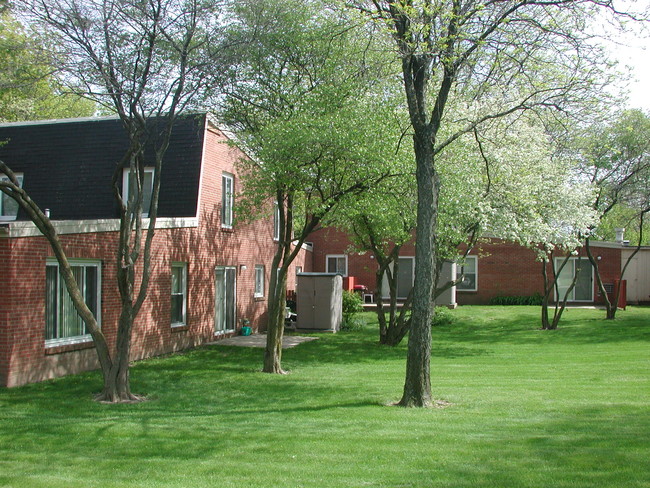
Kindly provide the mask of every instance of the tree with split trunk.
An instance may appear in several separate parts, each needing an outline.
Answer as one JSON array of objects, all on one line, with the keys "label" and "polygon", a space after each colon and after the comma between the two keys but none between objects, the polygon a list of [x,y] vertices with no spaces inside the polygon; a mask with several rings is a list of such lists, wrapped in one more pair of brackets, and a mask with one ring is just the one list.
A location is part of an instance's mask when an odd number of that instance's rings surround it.
[{"label": "tree with split trunk", "polygon": [[[18,0],[14,3],[28,24],[42,34],[51,50],[50,64],[70,91],[89,98],[120,119],[128,141],[123,158],[116,162],[111,185],[119,208],[120,226],[117,253],[117,283],[121,305],[115,344],[110,344],[85,302],[66,258],[65,248],[59,240],[55,225],[21,187],[10,169],[1,164],[0,171],[9,176],[9,181],[0,184],[0,190],[15,199],[48,240],[58,261],[64,283],[77,311],[94,341],[104,380],[103,389],[96,399],[107,402],[132,402],[142,399],[130,391],[129,366],[132,330],[146,297],[150,279],[151,248],[156,224],[162,164],[176,117],[204,87],[206,74],[215,68],[215,58],[210,46],[218,36],[217,20],[219,5],[213,2],[157,0],[142,2],[127,0]],[[145,209],[145,166],[154,166],[150,206]],[[122,178],[124,167],[129,171],[129,196],[122,193]],[[154,161],[145,161],[145,147],[154,147]]]},{"label": "tree with split trunk", "polygon": [[[563,271],[571,260],[572,254],[565,251],[561,261],[556,265],[556,255],[553,249],[550,249],[542,255],[541,259],[542,273],[544,285],[544,292],[542,296],[541,321],[541,328],[544,330],[556,330],[558,326],[571,294],[576,285],[581,268],[581,264],[586,263],[587,259],[583,256],[578,258],[573,277],[567,287],[560,288],[560,284],[559,279]],[[548,314],[552,303],[553,313],[552,317]],[[549,266],[551,270],[551,275],[547,274]]]},{"label": "tree with split trunk", "polygon": [[243,48],[226,89],[221,118],[237,132],[241,143],[255,157],[240,161],[239,167],[243,182],[243,190],[239,197],[239,215],[264,212],[275,216],[277,245],[271,267],[268,301],[267,340],[262,371],[269,373],[283,373],[282,358],[287,272],[310,233],[326,223],[332,215],[390,173],[388,162],[395,151],[399,134],[394,135],[386,121],[394,119],[390,88],[384,84],[385,62],[377,58],[364,26],[344,12],[333,11],[320,1],[248,0],[237,4],[230,34]]},{"label": "tree with split trunk", "polygon": [[[524,113],[514,121],[501,120],[496,133],[484,140],[480,154],[485,163],[487,183],[490,189],[481,207],[489,218],[484,218],[481,225],[487,233],[532,249],[542,266],[544,288],[542,296],[542,329],[553,329],[557,327],[578,277],[582,266],[586,270],[588,261],[584,253],[581,260],[576,258],[584,236],[597,220],[592,204],[596,191],[591,183],[579,177],[578,166],[572,154],[566,151],[566,133],[547,130],[548,122]],[[566,272],[570,263],[574,273],[566,284]],[[553,317],[548,316],[552,304]]]},{"label": "tree with split trunk", "polygon": [[[591,223],[590,199],[593,194],[588,184],[572,184],[574,161],[561,156],[557,143],[539,118],[520,114],[510,117],[503,117],[462,136],[438,157],[441,183],[439,219],[438,223],[435,304],[442,292],[463,281],[463,263],[470,251],[488,235],[495,236],[533,247],[537,241],[566,242],[568,229],[580,229],[584,232]],[[367,193],[343,213],[338,215],[335,224],[346,230],[351,237],[354,251],[371,252],[377,261],[377,288],[380,292],[377,310],[380,327],[380,344],[397,345],[408,332],[410,296],[405,300],[401,309],[397,308],[397,279],[400,251],[405,242],[411,241],[416,217],[415,178],[405,165],[402,177],[387,179],[378,187]],[[442,265],[451,261],[458,262],[457,275],[442,279]],[[382,298],[383,294],[388,296],[388,306]],[[578,246],[577,237],[569,242]]]},{"label": "tree with split trunk", "polygon": [[[468,0],[360,0],[348,2],[385,27],[394,41],[401,64],[403,84],[412,128],[418,193],[415,283],[404,392],[399,404],[403,406],[426,406],[431,404],[430,360],[431,346],[430,328],[437,254],[440,178],[437,162],[441,152],[463,134],[493,119],[530,110],[558,110],[567,114],[574,102],[582,101],[609,80],[597,64],[605,58],[590,41],[585,25],[599,7],[612,13],[616,7],[610,1]],[[448,110],[450,100],[460,96],[468,100],[467,111],[458,115]],[[444,137],[441,129],[454,120],[463,121],[463,128]]]},{"label": "tree with split trunk", "polygon": [[[625,271],[643,243],[645,217],[650,211],[650,117],[641,110],[628,110],[609,123],[589,127],[583,143],[581,169],[583,174],[598,189],[592,207],[599,217],[599,221],[585,239],[585,245],[588,258],[593,267],[598,287],[605,303],[607,319],[615,319]],[[619,281],[613,288],[612,299],[608,293],[601,275],[599,263],[591,248],[592,235],[602,237],[609,218],[619,212],[627,216],[626,221],[620,222],[621,227],[632,226],[637,228],[636,248],[623,265]]]},{"label": "tree with split trunk", "polygon": [[[358,252],[370,252],[377,264],[375,275],[376,312],[379,324],[379,342],[384,345],[395,346],[399,344],[408,332],[410,321],[410,306],[412,294],[412,287],[406,297],[398,297],[399,258],[402,247],[412,239],[415,226],[415,205],[414,176],[408,173],[385,180],[381,185],[367,192],[338,216],[335,224],[347,232],[352,243],[352,250]],[[398,309],[398,298],[403,298]]]}]

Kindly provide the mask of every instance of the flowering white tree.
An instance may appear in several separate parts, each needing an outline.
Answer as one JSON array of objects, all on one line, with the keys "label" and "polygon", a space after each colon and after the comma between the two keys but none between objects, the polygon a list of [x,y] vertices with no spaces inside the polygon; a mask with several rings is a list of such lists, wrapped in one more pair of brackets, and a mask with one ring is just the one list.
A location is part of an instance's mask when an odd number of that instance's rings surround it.
[{"label": "flowering white tree", "polygon": [[[430,326],[436,262],[440,188],[439,154],[463,135],[494,119],[531,110],[568,111],[575,102],[582,101],[609,80],[598,65],[605,57],[591,44],[584,25],[598,8],[615,10],[611,1],[469,0],[359,0],[351,3],[385,26],[393,39],[402,69],[402,80],[412,128],[418,192],[415,287],[404,391],[399,404],[403,406],[428,406],[431,402],[430,359],[431,349]],[[469,100],[469,116],[462,118],[462,129],[447,135],[441,130],[456,119],[448,103],[457,95]]]},{"label": "flowering white tree", "polygon": [[[535,250],[541,262],[546,260],[546,251],[561,250],[567,254],[580,245],[580,239],[594,222],[594,213],[591,208],[594,192],[589,182],[578,178],[574,161],[562,156],[558,148],[558,143],[539,118],[520,114],[494,120],[459,138],[439,154],[438,163],[441,185],[440,189],[438,228],[435,242],[437,251],[436,276],[436,297],[444,290],[458,283],[463,277],[452,277],[451,282],[439,279],[443,261],[463,261],[462,249],[466,255],[477,242],[486,237],[497,237],[517,243]],[[378,299],[377,311],[380,325],[380,343],[392,345],[398,344],[408,331],[411,293],[398,313],[396,305],[396,270],[400,248],[411,239],[416,220],[415,180],[412,160],[403,154],[402,177],[386,179],[381,186],[363,196],[337,223],[351,232],[355,249],[372,252],[377,262],[377,286],[381,290],[384,273],[388,276],[389,294],[388,315],[384,311],[382,300]],[[458,107],[453,113],[463,114],[463,107]],[[445,133],[458,128],[450,124]]]}]

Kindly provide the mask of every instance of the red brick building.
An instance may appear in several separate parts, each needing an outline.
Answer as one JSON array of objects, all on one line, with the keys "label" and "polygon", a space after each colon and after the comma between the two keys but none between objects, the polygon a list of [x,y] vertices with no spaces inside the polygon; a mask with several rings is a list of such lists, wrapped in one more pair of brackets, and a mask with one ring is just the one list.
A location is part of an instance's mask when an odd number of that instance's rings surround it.
[{"label": "red brick building", "polygon": [[[152,274],[148,296],[134,326],[132,354],[133,360],[180,350],[237,333],[246,318],[255,331],[265,328],[267,289],[274,246],[272,205],[260,211],[261,219],[252,223],[238,223],[233,213],[233,197],[239,184],[235,162],[246,155],[226,143],[228,138],[205,114],[180,118],[176,124],[162,170],[159,210],[152,252]],[[116,162],[120,161],[126,141],[117,118],[0,124],[0,140],[9,142],[0,148],[0,158],[21,178],[23,187],[42,208],[49,210],[81,287],[111,345],[115,340],[120,307],[116,279],[118,212],[111,190],[111,178]],[[99,365],[92,341],[76,315],[58,274],[57,263],[47,242],[8,197],[0,193],[0,386],[13,386],[95,368]],[[311,272],[311,252],[303,250],[292,268],[288,283],[295,282],[295,268]]]},{"label": "red brick building", "polygon": [[[177,119],[162,170],[159,209],[152,254],[152,273],[148,297],[134,325],[132,359],[139,359],[192,347],[237,333],[246,319],[256,332],[266,329],[266,296],[274,247],[274,205],[259,210],[260,219],[251,223],[238,222],[234,213],[234,197],[240,184],[235,162],[246,155],[227,143],[229,138],[206,114]],[[116,256],[119,216],[110,185],[116,162],[121,160],[126,142],[119,120],[112,118],[91,119],[0,124],[0,158],[14,169],[24,188],[41,207],[49,211],[87,300],[112,346],[115,341],[120,304],[116,281]],[[74,310],[58,275],[58,266],[47,241],[9,198],[0,193],[0,386],[14,386],[99,367],[92,341]],[[531,250],[504,241],[490,240],[475,247],[463,265],[465,280],[448,294],[449,304],[485,304],[497,296],[532,296],[543,291],[541,265]],[[375,272],[377,265],[372,255],[351,253],[347,236],[333,227],[314,232],[289,271],[289,289],[297,282],[296,271],[338,273],[356,278],[354,283],[367,286],[370,298],[376,289]],[[561,281],[569,283],[577,269],[580,277],[571,298],[574,303],[599,303],[601,299],[590,266],[572,259]],[[620,277],[621,254],[630,251],[620,243],[594,243],[604,281],[609,287]],[[413,284],[415,247],[409,243],[401,248],[398,294],[405,298]],[[634,296],[640,301],[650,299],[650,249],[645,249],[645,257],[635,257],[634,282],[640,284]],[[152,183],[153,168],[145,170],[145,186]],[[122,190],[128,193],[128,178],[125,173]],[[449,276],[454,276],[458,266],[451,264]]]},{"label": "red brick building", "polygon": [[[533,296],[544,292],[542,268],[533,251],[517,244],[497,239],[490,239],[479,244],[472,250],[463,265],[465,278],[452,295],[458,305],[487,304],[495,297],[510,296]],[[339,272],[346,276],[353,276],[355,284],[366,286],[372,294],[376,289],[375,271],[378,266],[371,253],[355,253],[350,251],[350,243],[345,233],[330,227],[314,233],[310,239],[314,244],[313,261],[314,272]],[[571,282],[575,271],[579,274],[577,284],[570,296],[571,303],[597,304],[603,302],[593,272],[584,250],[580,251],[581,260],[573,257],[564,269],[560,279],[560,293]],[[591,245],[597,257],[602,278],[607,288],[621,277],[621,252],[626,247],[619,243],[596,242]],[[410,242],[401,249],[400,256],[398,286],[398,297],[405,298],[414,281],[415,249]],[[452,273],[461,273],[460,265],[454,265]]]}]

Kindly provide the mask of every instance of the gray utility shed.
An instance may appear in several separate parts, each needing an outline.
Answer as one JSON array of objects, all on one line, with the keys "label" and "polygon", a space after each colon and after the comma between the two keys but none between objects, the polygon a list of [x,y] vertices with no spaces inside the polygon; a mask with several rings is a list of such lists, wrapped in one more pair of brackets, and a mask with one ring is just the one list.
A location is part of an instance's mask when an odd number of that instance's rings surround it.
[{"label": "gray utility shed", "polygon": [[299,273],[297,277],[297,328],[302,329],[327,330],[336,332],[340,329],[342,318],[342,276],[328,273]]}]

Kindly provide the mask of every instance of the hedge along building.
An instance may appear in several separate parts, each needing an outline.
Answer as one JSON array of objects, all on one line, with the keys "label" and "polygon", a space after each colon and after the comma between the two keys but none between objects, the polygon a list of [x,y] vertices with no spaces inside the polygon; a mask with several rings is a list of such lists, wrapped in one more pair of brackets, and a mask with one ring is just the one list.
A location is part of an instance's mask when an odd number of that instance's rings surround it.
[{"label": "hedge along building", "polygon": [[[537,261],[535,252],[518,244],[498,239],[484,239],[473,248],[463,263],[453,265],[451,276],[464,276],[463,282],[456,286],[450,300],[438,300],[441,305],[457,305],[488,304],[498,297],[531,297],[543,293],[544,287],[541,262]],[[376,300],[376,272],[377,264],[371,253],[352,252],[347,234],[334,228],[318,230],[310,238],[314,245],[313,270],[319,272],[337,272],[346,277],[354,277],[354,284],[368,287],[368,296]],[[594,272],[584,249],[580,249],[577,255],[571,257],[560,276],[559,284],[561,296],[577,271],[578,275],[576,286],[569,296],[569,304],[591,305],[603,303],[603,298],[598,288]],[[592,251],[599,263],[600,273],[607,290],[611,290],[616,281],[621,279],[621,269],[633,249],[621,240],[617,242],[591,242]],[[634,261],[626,271],[628,303],[642,303],[650,301],[650,248],[644,247],[636,256]],[[412,242],[403,246],[400,252],[398,274],[398,298],[405,299],[413,284],[415,265],[415,249]],[[557,267],[561,264],[562,259],[559,255],[554,258]],[[388,286],[383,286],[384,294],[388,294]],[[546,270],[551,274],[550,264]]]},{"label": "hedge along building", "polygon": [[[180,117],[175,123],[162,168],[157,227],[152,249],[152,275],[147,299],[134,325],[132,355],[134,360],[188,348],[236,333],[247,320],[256,332],[266,326],[266,296],[274,247],[272,205],[259,211],[260,219],[250,223],[238,223],[234,212],[236,192],[240,184],[235,162],[246,155],[228,144],[228,136],[205,114]],[[0,157],[18,176],[24,188],[41,208],[49,211],[89,306],[95,313],[111,347],[115,344],[120,303],[115,270],[120,213],[110,187],[115,167],[128,143],[117,117],[4,124],[0,124]],[[92,340],[75,312],[58,272],[58,265],[45,238],[7,196],[0,193],[0,386],[12,386],[96,368],[98,363]],[[311,271],[311,253],[303,249],[290,272],[289,283],[295,283],[295,268]],[[145,170],[144,195],[152,186],[153,168]],[[128,195],[128,177],[122,180],[123,189]]]}]

